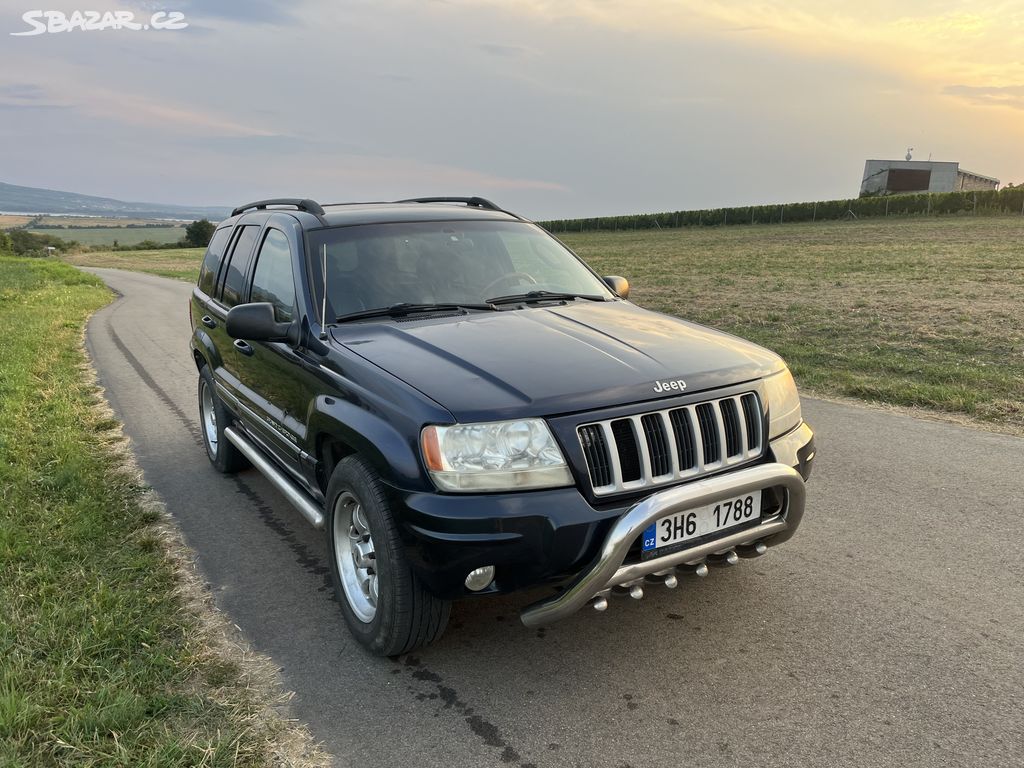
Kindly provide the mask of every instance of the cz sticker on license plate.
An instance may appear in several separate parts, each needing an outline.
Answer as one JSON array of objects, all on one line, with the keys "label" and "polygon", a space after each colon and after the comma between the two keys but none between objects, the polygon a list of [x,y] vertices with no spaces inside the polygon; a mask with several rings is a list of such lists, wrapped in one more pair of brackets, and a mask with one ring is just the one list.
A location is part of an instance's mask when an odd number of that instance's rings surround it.
[{"label": "cz sticker on license plate", "polygon": [[642,554],[646,559],[662,549],[723,531],[736,526],[758,520],[761,515],[761,489],[704,506],[686,510],[661,518],[647,528],[642,534]]}]

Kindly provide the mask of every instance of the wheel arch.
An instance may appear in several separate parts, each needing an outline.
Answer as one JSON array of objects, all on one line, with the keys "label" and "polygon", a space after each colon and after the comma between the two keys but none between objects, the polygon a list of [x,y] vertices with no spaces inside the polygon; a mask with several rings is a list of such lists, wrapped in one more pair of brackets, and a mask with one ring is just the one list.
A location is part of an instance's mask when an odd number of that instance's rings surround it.
[{"label": "wheel arch", "polygon": [[317,482],[322,492],[326,493],[327,487],[335,468],[339,462],[348,456],[357,454],[356,449],[347,441],[339,437],[333,432],[324,431],[317,435],[315,441],[315,456],[317,463]]},{"label": "wheel arch", "polygon": [[335,400],[329,404],[324,402],[333,398],[320,398],[316,412],[310,424],[310,444],[315,452],[317,471],[317,481],[324,492],[337,463],[348,456],[358,455],[370,464],[386,484],[399,488],[420,489],[424,488],[424,476],[415,447],[415,440],[411,441],[401,428],[387,420],[349,403]]},{"label": "wheel arch", "polygon": [[193,331],[190,343],[190,347],[197,370],[201,370],[205,365],[215,365],[214,361],[220,359],[215,345],[209,335],[203,329],[197,328]]}]

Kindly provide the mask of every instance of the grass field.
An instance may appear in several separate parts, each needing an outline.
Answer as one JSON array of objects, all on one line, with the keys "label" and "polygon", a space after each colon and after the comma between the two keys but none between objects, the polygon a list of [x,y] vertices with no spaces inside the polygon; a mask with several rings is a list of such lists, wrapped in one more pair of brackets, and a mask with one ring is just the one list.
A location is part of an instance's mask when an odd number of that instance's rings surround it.
[{"label": "grass field", "polygon": [[1024,426],[1024,217],[953,217],[782,225],[564,235],[565,241],[602,274],[622,274],[630,279],[636,303],[720,328],[767,345],[787,358],[802,388],[819,394],[845,396],[964,415],[1020,432]]},{"label": "grass field", "polygon": [[[602,274],[622,274],[630,279],[637,304],[727,330],[770,347],[786,357],[804,390],[827,396],[845,396],[960,415],[1019,433],[1024,429],[1024,217],[906,218],[861,221],[567,234],[562,238]],[[70,257],[74,263],[134,269],[193,281],[198,273],[200,249],[125,253],[93,253]]]},{"label": "grass field", "polygon": [[30,227],[27,232],[54,236],[69,241],[73,240],[87,246],[100,245],[132,245],[148,240],[158,243],[172,243],[181,240],[185,234],[185,227],[175,226],[136,228],[129,228],[123,227],[71,227],[35,229]]},{"label": "grass field", "polygon": [[149,273],[172,278],[194,281],[198,276],[198,269],[204,252],[203,249],[159,249],[155,250],[123,251],[102,251],[67,255],[65,261],[80,266],[108,267]]},{"label": "grass field", "polygon": [[142,504],[137,480],[123,469],[115,446],[120,445],[118,424],[99,409],[97,391],[84,375],[80,333],[88,314],[108,301],[111,294],[94,278],[53,260],[0,258],[0,443],[0,766],[225,766],[270,764],[268,725],[257,716],[264,706],[247,687],[251,681],[234,660],[210,652],[200,620],[185,601],[183,583],[153,525],[157,515]]}]

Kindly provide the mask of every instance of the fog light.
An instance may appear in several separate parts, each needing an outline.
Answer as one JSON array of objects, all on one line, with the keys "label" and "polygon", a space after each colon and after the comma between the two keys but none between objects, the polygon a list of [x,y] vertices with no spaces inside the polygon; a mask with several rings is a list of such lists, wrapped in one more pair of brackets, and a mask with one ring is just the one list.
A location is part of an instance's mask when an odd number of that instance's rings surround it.
[{"label": "fog light", "polygon": [[494,578],[494,566],[488,565],[474,570],[469,573],[465,580],[465,586],[472,591],[480,591],[488,587],[492,582]]}]

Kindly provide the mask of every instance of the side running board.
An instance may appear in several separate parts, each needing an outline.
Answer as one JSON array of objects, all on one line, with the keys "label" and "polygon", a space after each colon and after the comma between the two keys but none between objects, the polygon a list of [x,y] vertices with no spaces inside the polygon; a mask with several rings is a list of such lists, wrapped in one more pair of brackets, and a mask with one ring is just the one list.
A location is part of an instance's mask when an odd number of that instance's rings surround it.
[{"label": "side running board", "polygon": [[324,529],[324,515],[319,505],[289,477],[271,461],[246,437],[232,426],[224,429],[225,435],[258,470],[274,485],[308,522],[318,529]]}]

